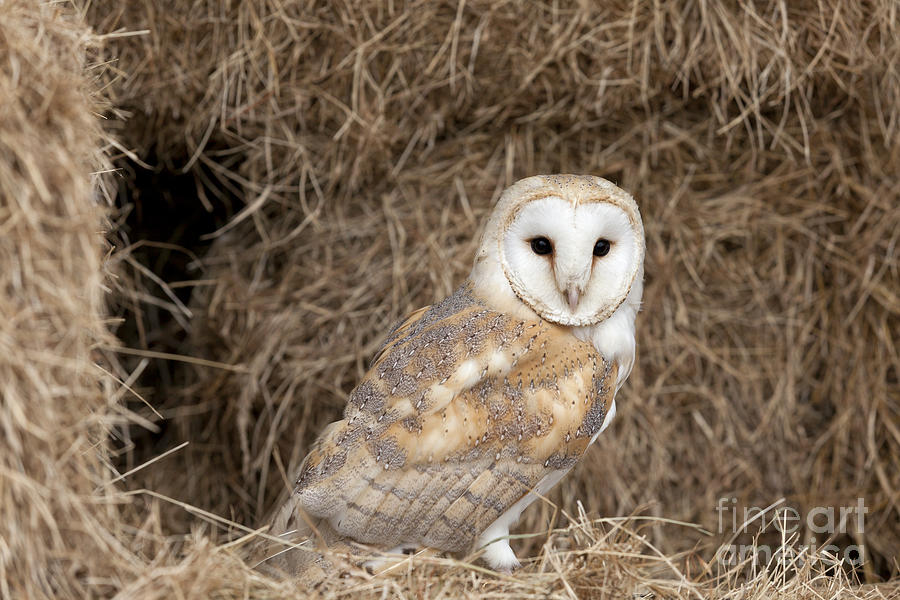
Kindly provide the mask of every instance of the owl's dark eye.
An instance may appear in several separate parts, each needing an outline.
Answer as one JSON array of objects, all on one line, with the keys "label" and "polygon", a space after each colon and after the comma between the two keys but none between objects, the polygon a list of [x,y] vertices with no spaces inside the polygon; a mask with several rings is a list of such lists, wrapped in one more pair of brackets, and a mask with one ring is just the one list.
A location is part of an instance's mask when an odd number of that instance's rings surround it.
[{"label": "owl's dark eye", "polygon": [[606,255],[610,252],[611,244],[608,240],[602,238],[597,240],[594,246],[593,253],[594,256],[601,257]]},{"label": "owl's dark eye", "polygon": [[545,237],[538,237],[531,240],[531,248],[535,254],[542,255],[548,255],[552,253],[553,249],[552,243]]}]

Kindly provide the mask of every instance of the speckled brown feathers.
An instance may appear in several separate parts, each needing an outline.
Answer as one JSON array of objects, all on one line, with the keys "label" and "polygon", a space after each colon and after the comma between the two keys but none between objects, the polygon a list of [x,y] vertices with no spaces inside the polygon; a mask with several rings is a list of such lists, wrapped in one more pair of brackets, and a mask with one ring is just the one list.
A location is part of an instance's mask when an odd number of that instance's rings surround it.
[{"label": "speckled brown feathers", "polygon": [[469,550],[482,532],[550,472],[568,469],[581,457],[601,425],[614,392],[615,367],[603,359],[590,344],[577,339],[568,329],[540,320],[522,320],[491,310],[474,296],[467,283],[439,304],[416,312],[393,331],[365,377],[351,394],[342,420],[327,427],[301,467],[293,495],[279,518],[283,530],[297,527],[297,509],[328,524],[339,536],[385,549],[410,544],[457,552]]}]

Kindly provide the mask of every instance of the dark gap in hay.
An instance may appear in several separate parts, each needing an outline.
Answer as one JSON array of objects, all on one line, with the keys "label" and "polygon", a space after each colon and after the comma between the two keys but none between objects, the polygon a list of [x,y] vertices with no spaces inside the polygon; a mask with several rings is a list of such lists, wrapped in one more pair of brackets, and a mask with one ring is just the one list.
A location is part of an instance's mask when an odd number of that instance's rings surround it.
[{"label": "dark gap in hay", "polygon": [[[192,355],[186,346],[193,320],[186,310],[196,287],[205,284],[201,260],[214,242],[207,236],[227,224],[243,203],[227,190],[211,189],[212,176],[202,165],[188,172],[169,168],[152,154],[144,162],[157,167],[148,168],[123,158],[117,166],[122,174],[116,201],[117,225],[112,235],[117,254],[112,258],[120,264],[120,277],[126,279],[112,309],[121,320],[114,333],[126,348],[181,355]],[[119,465],[123,471],[131,469],[181,442],[174,419],[160,418],[139,399],[131,395],[126,398],[127,407],[155,425],[155,430],[134,424],[120,431]],[[185,373],[183,362],[124,355],[121,362],[129,373],[143,369],[133,385],[155,409],[170,404],[169,399],[184,399]]]}]

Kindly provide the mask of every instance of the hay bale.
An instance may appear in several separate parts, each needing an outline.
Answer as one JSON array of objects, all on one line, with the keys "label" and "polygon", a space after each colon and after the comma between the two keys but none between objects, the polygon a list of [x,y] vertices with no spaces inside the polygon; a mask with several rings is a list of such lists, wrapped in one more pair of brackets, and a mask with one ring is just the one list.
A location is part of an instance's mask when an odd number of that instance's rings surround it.
[{"label": "hay bale", "polygon": [[[890,0],[854,5],[843,3],[607,3],[601,8],[501,2],[356,3],[336,9],[264,0],[220,5],[176,0],[91,8],[90,17],[101,31],[148,29],[149,35],[111,40],[123,76],[113,88],[118,107],[136,114],[119,132],[145,158],[195,173],[207,195],[247,205],[202,260],[204,281],[191,300],[196,320],[156,348],[189,353],[241,369],[190,368],[174,374],[176,396],[154,398],[168,418],[167,442],[199,441],[164,467],[140,474],[142,484],[246,523],[259,519],[274,505],[315,433],[336,416],[388,327],[405,312],[444,296],[468,271],[477,228],[503,184],[537,172],[591,172],[614,180],[639,198],[648,237],[645,306],[638,323],[638,364],[622,394],[617,423],[552,497],[567,508],[578,498],[598,514],[625,514],[645,505],[651,514],[716,525],[715,502],[721,495],[762,507],[784,495],[797,510],[852,504],[862,496],[870,510],[862,539],[872,560],[868,578],[895,575],[900,543],[897,327],[899,308],[896,240],[900,225],[899,79],[900,33]],[[649,530],[656,545],[668,554],[692,546],[697,536],[658,525]],[[138,442],[136,462],[150,458],[165,446],[155,438]],[[531,509],[522,530],[542,529],[550,508]],[[190,527],[180,511],[169,515],[173,531]],[[525,540],[523,552],[537,553],[537,543]]]},{"label": "hay bale", "polygon": [[98,204],[100,189],[93,173],[109,167],[100,154],[101,133],[91,93],[96,86],[85,71],[88,29],[63,6],[14,0],[0,3],[0,281],[0,557],[0,598],[83,597],[105,588],[101,582],[110,572],[107,555],[114,554],[115,542],[108,536],[111,493],[104,446],[110,413],[92,348],[110,341],[103,319],[103,211]]}]

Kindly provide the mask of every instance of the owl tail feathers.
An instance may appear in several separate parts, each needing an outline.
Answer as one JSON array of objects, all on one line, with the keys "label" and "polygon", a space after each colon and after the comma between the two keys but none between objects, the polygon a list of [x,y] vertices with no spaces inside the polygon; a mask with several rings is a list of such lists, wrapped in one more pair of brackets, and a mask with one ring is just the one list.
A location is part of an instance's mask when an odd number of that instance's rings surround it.
[{"label": "owl tail feathers", "polygon": [[340,566],[334,553],[349,553],[352,549],[337,533],[326,520],[312,517],[306,514],[293,497],[279,510],[273,520],[269,535],[259,545],[253,553],[255,568],[268,575],[278,578],[300,579],[308,587],[315,587],[327,580],[339,575]]}]

